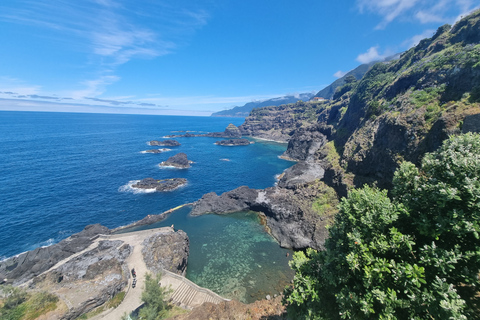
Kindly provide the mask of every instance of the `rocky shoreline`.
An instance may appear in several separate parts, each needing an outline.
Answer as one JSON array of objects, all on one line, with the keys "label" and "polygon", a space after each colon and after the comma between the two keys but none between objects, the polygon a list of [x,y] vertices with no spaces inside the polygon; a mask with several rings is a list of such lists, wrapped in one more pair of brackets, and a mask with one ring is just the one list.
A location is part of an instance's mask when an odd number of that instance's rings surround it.
[{"label": "rocky shoreline", "polygon": [[216,145],[225,146],[245,146],[255,143],[245,139],[230,139],[226,140],[223,140],[215,142]]}]

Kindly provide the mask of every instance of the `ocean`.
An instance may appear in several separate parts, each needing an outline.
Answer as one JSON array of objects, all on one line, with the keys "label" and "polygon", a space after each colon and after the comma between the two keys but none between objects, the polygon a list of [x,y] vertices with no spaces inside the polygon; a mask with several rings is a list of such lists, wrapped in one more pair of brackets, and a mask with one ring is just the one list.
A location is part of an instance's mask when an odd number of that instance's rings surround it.
[{"label": "ocean", "polygon": [[[159,214],[175,207],[198,200],[204,194],[212,191],[219,194],[243,185],[253,188],[266,188],[274,185],[277,175],[293,164],[277,157],[286,150],[286,145],[262,141],[246,146],[230,147],[218,146],[213,143],[220,139],[207,137],[175,138],[182,145],[160,154],[143,153],[146,149],[165,148],[148,146],[149,140],[162,140],[164,136],[171,134],[215,132],[224,131],[229,122],[238,126],[244,122],[242,118],[193,117],[140,115],[22,112],[0,111],[0,256],[0,260],[40,246],[51,245],[83,229],[86,225],[98,223],[111,228],[127,225],[150,214]],[[154,226],[172,225],[186,231],[190,239],[190,254],[186,277],[227,297],[249,302],[280,291],[293,275],[288,267],[288,250],[282,248],[264,231],[255,214],[244,212],[225,216],[213,215],[190,217],[188,206],[171,214],[166,220]],[[159,179],[186,178],[188,182],[185,186],[169,192],[140,192],[130,187],[132,183],[147,177]],[[194,162],[188,170],[160,168],[158,164],[179,152],[183,152]]]}]

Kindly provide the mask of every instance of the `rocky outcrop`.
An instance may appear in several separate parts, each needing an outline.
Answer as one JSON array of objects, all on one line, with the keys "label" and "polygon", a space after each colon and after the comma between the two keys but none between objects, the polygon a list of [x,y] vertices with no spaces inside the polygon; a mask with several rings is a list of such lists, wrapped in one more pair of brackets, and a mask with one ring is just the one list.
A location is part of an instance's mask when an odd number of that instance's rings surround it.
[{"label": "rocky outcrop", "polygon": [[238,127],[232,124],[229,124],[225,130],[224,133],[224,137],[226,137],[226,138],[230,137],[234,138],[241,137],[241,133]]},{"label": "rocky outcrop", "polygon": [[182,145],[177,141],[175,140],[163,140],[161,141],[153,140],[149,142],[149,145],[154,146],[166,146],[173,147]]},{"label": "rocky outcrop", "polygon": [[146,189],[154,189],[161,192],[170,191],[182,186],[186,184],[187,180],[184,178],[176,178],[159,180],[151,178],[145,178],[136,183],[132,185],[133,188]]},{"label": "rocky outcrop", "polygon": [[191,163],[193,163],[194,162],[188,160],[187,155],[184,153],[178,153],[165,161],[159,164],[159,166],[164,167],[173,167],[181,169],[184,169],[189,168]]},{"label": "rocky outcrop", "polygon": [[189,253],[189,239],[186,233],[179,229],[177,232],[160,232],[156,233],[144,240],[143,245],[144,247],[142,251],[143,257],[148,269],[154,273],[158,273],[164,269],[175,273],[184,276],[186,272],[187,264]]},{"label": "rocky outcrop", "polygon": [[302,161],[287,169],[283,172],[277,184],[277,187],[294,189],[299,185],[307,184],[323,178],[325,173],[324,168],[320,164],[311,162]]},{"label": "rocky outcrop", "polygon": [[288,159],[306,161],[314,161],[315,154],[321,147],[327,143],[327,137],[323,134],[319,132],[317,127],[313,126],[308,128],[303,128],[296,130],[290,139],[288,145],[287,149],[282,156],[283,157]]},{"label": "rocky outcrop", "polygon": [[67,238],[56,244],[46,247],[41,247],[34,250],[23,253],[0,262],[0,271],[10,284],[17,285],[24,283],[54,266],[57,262],[65,259],[74,254],[83,250],[88,247],[99,234],[109,234],[111,230],[98,224],[86,226],[84,230]]},{"label": "rocky outcrop", "polygon": [[239,129],[239,128],[232,124],[229,124],[225,130],[224,132],[213,132],[201,134],[195,134],[189,133],[177,135],[168,135],[167,137],[171,138],[182,137],[205,137],[226,138],[239,138],[241,137],[241,133]]},{"label": "rocky outcrop", "polygon": [[312,211],[310,202],[306,201],[305,197],[301,188],[293,190],[282,188],[274,187],[263,190],[256,190],[243,186],[219,196],[214,193],[210,193],[205,195],[193,205],[191,215],[199,215],[207,213],[212,213],[223,214],[241,211],[250,210],[260,212],[264,214],[266,218],[266,225],[269,229],[273,237],[279,242],[282,247],[297,249],[301,249],[309,247],[318,249],[322,248],[327,234],[322,218]]},{"label": "rocky outcrop", "polygon": [[215,142],[216,145],[227,146],[245,146],[254,143],[246,139],[230,139],[228,140],[223,140]]},{"label": "rocky outcrop", "polygon": [[169,151],[172,149],[164,148],[160,148],[162,149],[152,149],[144,151],[143,153],[152,153],[157,154]]},{"label": "rocky outcrop", "polygon": [[132,251],[132,247],[118,240],[116,241],[105,240],[99,242],[98,246],[91,250],[85,252],[66,262],[55,269],[35,278],[29,288],[35,289],[46,290],[57,295],[67,302],[69,310],[61,319],[75,319],[82,315],[103,304],[125,288],[128,282],[129,275],[129,271],[125,261]]}]

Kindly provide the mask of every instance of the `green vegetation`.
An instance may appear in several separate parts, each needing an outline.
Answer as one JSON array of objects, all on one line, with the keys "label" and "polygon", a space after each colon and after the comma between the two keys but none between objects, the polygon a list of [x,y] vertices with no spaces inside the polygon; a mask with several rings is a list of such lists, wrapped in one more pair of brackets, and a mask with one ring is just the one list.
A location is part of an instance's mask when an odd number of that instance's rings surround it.
[{"label": "green vegetation", "polygon": [[111,308],[115,308],[119,306],[123,300],[126,294],[126,292],[125,291],[121,291],[103,305],[79,317],[78,319],[88,319],[93,317]]},{"label": "green vegetation", "polygon": [[8,285],[0,287],[2,294],[2,304],[0,310],[0,319],[11,320],[33,320],[44,314],[57,308],[58,297],[52,294],[45,292],[41,292],[29,293],[24,289]]},{"label": "green vegetation", "polygon": [[330,217],[334,215],[337,211],[338,199],[335,190],[324,183],[320,181],[318,187],[318,191],[319,197],[315,199],[312,205],[312,209],[319,215],[323,217]]},{"label": "green vegetation", "polygon": [[[174,308],[166,301],[168,296],[171,292],[171,290],[160,286],[161,274],[154,276],[148,273],[145,277],[145,287],[142,293],[141,299],[144,303],[143,307],[139,310],[138,318],[145,320],[155,320],[164,319],[183,312],[178,310],[178,308]],[[126,313],[121,319],[128,319],[128,315]],[[133,315],[131,319],[137,319]]]},{"label": "green vegetation", "polygon": [[387,197],[387,192],[368,187],[351,191],[347,199],[343,199],[323,252],[317,252],[311,249],[295,253],[291,266],[296,272],[293,286],[285,289],[284,303],[286,303],[289,316],[296,319],[479,319],[476,296],[480,283],[478,276],[480,265],[480,140],[480,134],[467,134],[462,136],[450,137],[438,151],[425,156],[420,169],[405,161],[395,174],[393,198]]}]

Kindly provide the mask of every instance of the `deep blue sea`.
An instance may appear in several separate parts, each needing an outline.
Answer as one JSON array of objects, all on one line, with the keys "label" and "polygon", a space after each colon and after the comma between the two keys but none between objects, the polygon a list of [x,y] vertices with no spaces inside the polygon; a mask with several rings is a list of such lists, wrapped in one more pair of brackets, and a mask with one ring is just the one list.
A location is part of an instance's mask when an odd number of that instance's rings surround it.
[{"label": "deep blue sea", "polygon": [[[293,163],[277,158],[286,149],[286,145],[258,141],[250,146],[228,147],[214,145],[218,138],[197,137],[176,139],[182,145],[162,154],[146,154],[141,152],[153,148],[146,143],[151,140],[161,140],[167,134],[178,134],[182,131],[205,132],[223,131],[229,123],[239,126],[244,122],[242,118],[191,117],[169,116],[25,112],[0,111],[0,254],[0,259],[57,242],[81,230],[88,224],[99,223],[111,228],[127,225],[150,214],[159,214],[171,208],[198,200],[203,194],[214,191],[219,194],[243,185],[253,188],[265,188],[274,185],[276,176]],[[241,213],[226,216],[208,215],[194,218],[188,216],[189,207],[185,207],[168,217],[161,225],[175,224],[175,228],[185,230],[189,236],[191,245],[187,277],[223,295],[249,301],[280,290],[275,284],[280,280],[288,281],[291,276],[288,270],[286,254],[271,237],[264,232],[255,214]],[[135,192],[130,186],[133,182],[147,177],[162,179],[179,177],[188,179],[187,185],[171,192],[159,193]],[[179,152],[183,152],[195,163],[187,170],[159,168],[158,164]]]}]

